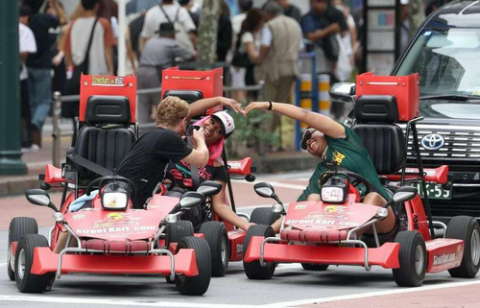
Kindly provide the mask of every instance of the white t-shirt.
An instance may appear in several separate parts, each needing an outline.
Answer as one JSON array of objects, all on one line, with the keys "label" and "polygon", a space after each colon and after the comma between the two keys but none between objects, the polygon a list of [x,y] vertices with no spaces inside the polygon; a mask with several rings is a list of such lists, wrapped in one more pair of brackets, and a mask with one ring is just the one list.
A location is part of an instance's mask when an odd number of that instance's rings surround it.
[{"label": "white t-shirt", "polygon": [[247,43],[253,43],[254,46],[256,51],[258,52],[260,48],[260,43],[258,39],[259,38],[255,36],[250,32],[246,32],[242,34],[241,40],[241,44],[239,48],[240,51],[242,52],[246,52],[246,47],[245,47]]},{"label": "white t-shirt", "polygon": [[245,19],[246,19],[246,15],[245,13],[241,13],[241,14],[235,16],[231,18],[232,26],[234,33],[238,35],[240,33],[242,24]]},{"label": "white t-shirt", "polygon": [[[19,49],[20,53],[26,52],[31,53],[35,53],[37,52],[37,48],[35,38],[33,33],[31,29],[23,24],[19,22]],[[22,63],[22,69],[20,73],[20,80],[26,80],[28,77],[28,73],[26,67],[24,63]]]},{"label": "white t-shirt", "polygon": [[[145,38],[149,38],[153,36],[155,32],[159,30],[159,25],[162,23],[167,23],[168,21],[158,4],[147,11],[144,24],[141,35],[141,37]],[[187,33],[196,29],[195,25],[189,14],[186,9],[183,8],[176,4],[170,5],[163,5],[163,9],[168,16],[172,22],[176,22],[182,25]],[[178,11],[178,17],[176,16]]]}]

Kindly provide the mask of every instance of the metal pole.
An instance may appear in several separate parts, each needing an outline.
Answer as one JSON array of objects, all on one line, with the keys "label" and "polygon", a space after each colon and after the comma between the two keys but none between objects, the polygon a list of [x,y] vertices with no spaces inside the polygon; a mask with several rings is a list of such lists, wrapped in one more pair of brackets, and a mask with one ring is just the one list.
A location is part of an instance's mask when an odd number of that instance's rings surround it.
[{"label": "metal pole", "polygon": [[18,1],[0,1],[0,97],[0,175],[6,175],[27,174],[27,168],[25,164],[21,159],[21,133],[20,123],[21,113],[21,107],[19,87],[19,49]]},{"label": "metal pole", "polygon": [[118,32],[118,65],[117,76],[125,76],[126,52],[126,37],[125,33],[126,25],[126,4],[125,0],[117,0],[118,4],[119,29]]},{"label": "metal pole", "polygon": [[59,123],[61,115],[61,93],[57,91],[54,93],[54,97],[52,109],[53,133],[52,131],[53,145],[53,149],[52,153],[53,153],[52,161],[54,166],[60,168],[61,166],[61,132]]}]

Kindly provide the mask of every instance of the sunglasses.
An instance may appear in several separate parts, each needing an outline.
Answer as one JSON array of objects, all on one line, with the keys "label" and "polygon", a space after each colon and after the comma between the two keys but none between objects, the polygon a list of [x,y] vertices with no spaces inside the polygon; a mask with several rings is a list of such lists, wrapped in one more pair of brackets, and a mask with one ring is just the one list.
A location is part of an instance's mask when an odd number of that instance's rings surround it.
[{"label": "sunglasses", "polygon": [[307,141],[311,139],[313,134],[316,130],[312,128],[307,128],[307,129],[303,135],[301,142],[301,148],[305,150],[307,149]]}]

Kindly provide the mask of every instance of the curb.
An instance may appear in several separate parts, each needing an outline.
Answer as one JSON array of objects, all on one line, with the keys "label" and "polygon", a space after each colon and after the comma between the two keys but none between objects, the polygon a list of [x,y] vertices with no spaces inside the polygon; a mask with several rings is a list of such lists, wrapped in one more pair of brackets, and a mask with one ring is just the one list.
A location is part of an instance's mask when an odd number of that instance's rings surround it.
[{"label": "curb", "polygon": [[10,178],[4,179],[0,179],[0,197],[5,197],[24,194],[25,191],[29,189],[40,188],[40,182],[38,179],[38,175],[28,175],[24,176],[18,176]]}]

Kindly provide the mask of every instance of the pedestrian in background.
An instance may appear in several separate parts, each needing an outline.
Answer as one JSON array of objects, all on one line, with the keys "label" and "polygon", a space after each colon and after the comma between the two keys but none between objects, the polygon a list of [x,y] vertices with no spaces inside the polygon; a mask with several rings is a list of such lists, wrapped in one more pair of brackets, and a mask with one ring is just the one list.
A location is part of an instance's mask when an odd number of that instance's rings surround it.
[{"label": "pedestrian in background", "polygon": [[282,7],[285,15],[294,19],[299,23],[301,22],[302,15],[300,9],[296,6],[291,3],[291,1],[287,0],[276,0]]},{"label": "pedestrian in background", "polygon": [[40,10],[45,0],[24,0],[24,4],[30,8],[32,12],[32,16],[30,20],[30,28],[34,34],[37,47],[37,52],[29,55],[26,63],[28,71],[28,79],[29,97],[32,119],[32,137],[34,143],[41,147],[41,133],[44,122],[50,111],[52,98],[52,84],[51,79],[52,57],[49,42],[49,29],[53,28],[57,28],[60,23],[58,18],[47,14],[41,13]]},{"label": "pedestrian in background", "polygon": [[19,30],[19,47],[21,66],[19,77],[20,81],[21,116],[21,147],[22,153],[33,151],[37,151],[40,147],[36,144],[33,144],[32,133],[31,114],[29,102],[28,83],[28,72],[25,63],[30,54],[36,53],[37,49],[34,35],[32,31],[28,26],[31,15],[30,7],[22,6],[20,7]]},{"label": "pedestrian in background", "polygon": [[[303,48],[302,33],[300,26],[296,20],[290,17],[283,15],[283,8],[276,2],[271,2],[266,5],[264,10],[266,23],[261,33],[261,44],[259,57],[255,71],[255,78],[258,82],[261,80],[265,81],[265,85],[264,96],[267,101],[277,101],[288,102],[296,78],[299,74],[298,63],[298,53]],[[280,115],[273,114],[271,125],[268,130],[279,137],[279,151],[282,147],[281,132],[276,132],[280,125]]]},{"label": "pedestrian in background", "polygon": [[227,55],[228,51],[232,48],[232,43],[233,33],[232,24],[230,20],[230,13],[228,5],[222,0],[221,5],[220,15],[218,20],[217,43],[217,49],[216,53],[217,57],[217,62],[225,62]]},{"label": "pedestrian in background", "polygon": [[[183,46],[175,39],[175,29],[172,23],[165,22],[159,25],[158,36],[155,36],[148,40],[142,53],[140,60],[139,68],[137,73],[139,89],[144,89],[159,88],[161,85],[162,70],[174,66],[177,57],[188,60],[194,56],[194,52],[190,49]],[[152,93],[148,94],[140,95],[137,106],[137,119],[139,124],[144,124],[149,122],[153,122],[156,116],[156,109],[157,105],[161,100],[161,93]]]}]

